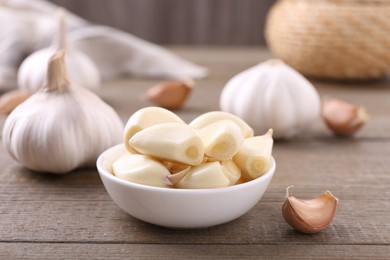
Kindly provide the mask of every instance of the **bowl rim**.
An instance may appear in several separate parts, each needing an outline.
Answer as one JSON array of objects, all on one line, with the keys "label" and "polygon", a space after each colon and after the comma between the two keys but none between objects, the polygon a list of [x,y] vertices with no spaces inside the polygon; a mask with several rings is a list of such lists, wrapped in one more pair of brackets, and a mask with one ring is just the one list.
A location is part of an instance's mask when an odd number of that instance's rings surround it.
[{"label": "bowl rim", "polygon": [[271,162],[272,164],[268,171],[261,176],[253,180],[231,186],[214,188],[188,189],[159,187],[140,184],[124,180],[117,177],[111,173],[103,167],[103,161],[108,154],[112,153],[117,150],[121,149],[125,149],[124,144],[117,144],[117,145],[110,147],[100,154],[96,162],[96,165],[100,176],[104,175],[104,177],[118,184],[126,186],[130,188],[160,192],[185,193],[215,193],[231,191],[240,189],[244,189],[247,187],[255,186],[257,184],[268,178],[272,178],[276,169],[276,164],[275,160],[273,156],[271,156]]}]

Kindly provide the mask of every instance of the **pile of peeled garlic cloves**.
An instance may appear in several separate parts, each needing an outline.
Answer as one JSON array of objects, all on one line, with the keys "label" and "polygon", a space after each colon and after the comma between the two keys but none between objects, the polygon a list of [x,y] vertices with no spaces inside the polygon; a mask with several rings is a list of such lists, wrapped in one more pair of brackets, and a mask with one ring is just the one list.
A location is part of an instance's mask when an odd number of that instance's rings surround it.
[{"label": "pile of peeled garlic cloves", "polygon": [[175,114],[166,109],[157,107],[146,107],[135,112],[129,119],[125,127],[123,138],[127,152],[115,161],[112,166],[113,174],[119,178],[135,183],[159,187],[193,189],[226,187],[258,178],[268,171],[272,163],[272,153],[273,141],[271,128],[266,134],[259,136],[254,136],[253,130],[243,120],[229,113],[217,111],[206,113],[194,119],[191,123],[187,124]]}]

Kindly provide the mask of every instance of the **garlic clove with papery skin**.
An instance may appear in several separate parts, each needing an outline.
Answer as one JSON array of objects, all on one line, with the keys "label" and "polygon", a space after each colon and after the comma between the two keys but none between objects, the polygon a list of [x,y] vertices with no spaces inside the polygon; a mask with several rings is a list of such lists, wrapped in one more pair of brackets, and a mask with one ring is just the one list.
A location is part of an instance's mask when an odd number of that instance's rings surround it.
[{"label": "garlic clove with papery skin", "polygon": [[95,166],[97,157],[106,149],[121,142],[121,137],[123,129],[123,123],[114,110],[96,95],[85,88],[75,85],[68,78],[64,61],[64,52],[60,51],[49,60],[46,85],[42,89],[31,96],[21,104],[10,114],[5,122],[3,130],[3,143],[10,155],[27,168],[37,171],[56,173],[67,173],[77,168]]},{"label": "garlic clove with papery skin", "polygon": [[313,85],[299,73],[282,61],[276,59],[272,59],[261,63],[242,72],[233,77],[225,86],[220,97],[220,106],[221,110],[236,115],[250,125],[254,130],[256,135],[263,133],[271,128],[274,130],[274,139],[291,138],[306,131],[313,122],[320,118],[320,107],[321,107],[319,95]]},{"label": "garlic clove with papery skin", "polygon": [[47,76],[47,65],[49,60],[53,54],[60,50],[67,50],[66,63],[68,72],[73,81],[78,85],[89,88],[96,88],[100,86],[101,78],[98,70],[96,66],[88,56],[81,52],[72,48],[67,41],[66,11],[64,9],[60,9],[57,14],[58,24],[57,32],[50,47],[39,50],[33,53],[26,58],[19,67],[18,76],[18,86],[21,90],[33,93],[39,90],[45,83]]},{"label": "garlic clove with papery skin", "polygon": [[337,135],[346,136],[354,134],[357,131],[367,122],[369,118],[368,114],[365,109],[365,108],[351,104],[347,102],[332,98],[324,98],[322,106],[322,116],[327,126]]},{"label": "garlic clove with papery skin", "polygon": [[146,96],[148,99],[150,101],[161,107],[168,109],[178,109],[182,107],[187,99],[192,90],[194,86],[194,80],[178,80],[174,81],[165,82],[161,83],[152,87],[146,91]]},{"label": "garlic clove with papery skin", "polygon": [[284,218],[288,224],[296,230],[303,233],[309,234],[313,233],[317,233],[326,228],[330,224],[334,217],[338,204],[338,200],[330,191],[326,191],[323,195],[319,197],[314,199],[306,200],[299,199],[289,195],[289,188],[294,186],[289,186],[286,190],[286,200],[282,207],[282,213]]}]

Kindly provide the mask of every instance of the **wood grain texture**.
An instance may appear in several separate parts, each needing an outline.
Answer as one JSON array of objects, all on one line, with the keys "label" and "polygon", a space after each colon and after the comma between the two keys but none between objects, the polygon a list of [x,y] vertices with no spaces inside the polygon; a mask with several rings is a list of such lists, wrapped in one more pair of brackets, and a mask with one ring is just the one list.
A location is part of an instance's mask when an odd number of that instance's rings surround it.
[{"label": "wood grain texture", "polygon": [[147,40],[161,44],[173,44],[210,45],[214,44],[235,45],[264,45],[263,31],[266,14],[274,0],[259,1],[255,0],[188,0],[184,1],[178,0],[117,0],[113,1],[97,0],[50,0],[52,2],[65,7],[71,11],[95,23],[109,25],[131,33]]},{"label": "wood grain texture", "polygon": [[327,246],[321,245],[308,247],[300,245],[289,245],[285,246],[271,245],[162,245],[151,245],[139,244],[135,245],[117,244],[84,244],[80,245],[70,244],[44,243],[40,244],[24,243],[10,244],[4,243],[0,243],[0,257],[22,259],[53,259],[53,254],[57,255],[57,259],[188,259],[189,255],[193,259],[297,259],[349,259],[358,259],[365,260],[370,258],[374,254],[376,255],[375,259],[388,259],[389,247],[379,245],[371,246],[353,245]]},{"label": "wood grain texture", "polygon": [[[355,137],[343,139],[334,137],[320,120],[308,132],[293,140],[275,143],[274,153],[277,163],[277,170],[269,188],[260,202],[250,211],[239,219],[223,225],[201,230],[171,230],[144,223],[126,214],[113,203],[106,192],[95,169],[79,170],[65,176],[56,176],[28,171],[11,159],[3,147],[0,148],[0,258],[34,258],[38,259],[59,258],[93,258],[97,259],[118,258],[164,258],[175,259],[192,257],[215,259],[240,258],[257,259],[262,256],[266,259],[311,259],[315,258],[332,259],[387,259],[390,252],[390,189],[390,162],[388,158],[390,151],[390,81],[349,84],[313,81],[321,96],[330,95],[364,105],[371,115],[370,122]],[[201,113],[218,109],[219,94],[227,80],[240,71],[270,57],[269,52],[256,48],[181,48],[171,49],[180,55],[210,68],[211,74],[209,78],[197,82],[197,86],[183,109],[175,112],[188,122]],[[293,183],[296,187],[290,191],[295,197],[308,198],[316,197],[328,188],[341,200],[334,220],[329,228],[317,235],[303,235],[292,230],[282,219],[281,210],[286,187]],[[158,80],[122,79],[107,83],[97,92],[104,100],[116,109],[124,121],[139,108],[150,105],[141,95]],[[0,117],[0,130],[6,118]]]}]

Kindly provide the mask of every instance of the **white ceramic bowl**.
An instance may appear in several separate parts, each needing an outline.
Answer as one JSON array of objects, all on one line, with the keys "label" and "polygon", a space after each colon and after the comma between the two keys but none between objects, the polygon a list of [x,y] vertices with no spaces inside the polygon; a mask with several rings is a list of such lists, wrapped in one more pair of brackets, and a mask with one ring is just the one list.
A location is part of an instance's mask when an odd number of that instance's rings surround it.
[{"label": "white ceramic bowl", "polygon": [[266,174],[252,181],[232,186],[220,188],[202,189],[177,189],[163,188],[143,185],[130,182],[115,177],[112,173],[112,163],[120,156],[126,152],[124,145],[118,145],[108,149],[100,155],[97,161],[97,166],[100,176],[107,191],[113,200],[119,207],[132,216],[149,223],[171,228],[182,228],[186,229],[197,228],[203,228],[225,223],[233,220],[243,215],[255,206],[261,198],[270,183],[276,167],[274,159],[271,169]]}]

